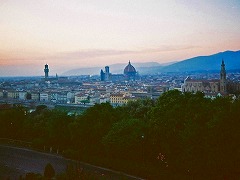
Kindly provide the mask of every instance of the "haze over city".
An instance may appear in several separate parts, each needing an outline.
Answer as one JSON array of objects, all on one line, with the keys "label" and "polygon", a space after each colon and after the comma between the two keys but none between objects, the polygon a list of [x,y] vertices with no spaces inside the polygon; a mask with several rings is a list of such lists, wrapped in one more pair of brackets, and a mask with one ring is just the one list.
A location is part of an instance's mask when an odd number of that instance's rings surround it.
[{"label": "haze over city", "polygon": [[0,76],[10,76],[43,75],[43,67],[45,63],[49,63],[51,70],[50,74],[61,73],[70,69],[77,68],[95,66],[103,66],[118,63],[127,63],[129,59],[134,65],[134,62],[155,62],[164,63],[174,61],[178,61],[200,55],[208,55],[227,50],[240,50],[240,1],[236,0],[214,0],[210,2],[206,0],[199,1],[173,0],[134,0],[130,1],[124,0],[119,1],[115,0],[108,0],[104,1],[94,0],[83,1],[73,0],[55,0],[51,1],[45,0],[38,1],[24,0],[19,1],[15,0],[4,1],[0,2],[0,40],[1,44],[0,49]]}]

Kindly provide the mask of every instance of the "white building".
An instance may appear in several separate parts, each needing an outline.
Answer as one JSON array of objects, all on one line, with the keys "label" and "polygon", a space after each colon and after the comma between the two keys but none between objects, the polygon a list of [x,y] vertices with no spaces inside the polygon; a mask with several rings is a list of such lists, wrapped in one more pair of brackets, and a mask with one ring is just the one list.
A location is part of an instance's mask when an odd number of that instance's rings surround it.
[{"label": "white building", "polygon": [[110,98],[108,97],[101,97],[99,101],[100,105],[102,103],[110,102]]},{"label": "white building", "polygon": [[50,101],[56,103],[58,98],[58,93],[56,92],[51,92],[49,95],[50,98],[49,99]]},{"label": "white building", "polygon": [[74,103],[75,97],[75,93],[73,92],[68,92],[67,95],[67,103]]},{"label": "white building", "polygon": [[67,103],[67,93],[65,92],[59,92],[57,96],[57,102],[63,104]]},{"label": "white building", "polygon": [[79,93],[75,94],[75,104],[80,104],[83,102],[81,101],[88,100],[88,95],[82,93]]},{"label": "white building", "polygon": [[49,101],[49,98],[48,93],[46,93],[42,92],[41,94],[40,92],[40,101],[45,101],[43,102]]},{"label": "white building", "polygon": [[19,99],[22,100],[26,100],[26,98],[27,92],[22,91],[20,92],[19,93]]}]

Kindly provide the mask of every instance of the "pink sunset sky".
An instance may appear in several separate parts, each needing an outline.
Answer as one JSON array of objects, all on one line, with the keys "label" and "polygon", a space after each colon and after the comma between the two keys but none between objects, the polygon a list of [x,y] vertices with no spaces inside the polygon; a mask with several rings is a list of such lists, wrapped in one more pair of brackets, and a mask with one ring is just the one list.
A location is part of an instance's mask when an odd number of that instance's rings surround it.
[{"label": "pink sunset sky", "polygon": [[50,67],[50,74],[54,75],[56,73],[60,74],[71,69],[94,66],[101,66],[110,65],[116,63],[128,63],[129,59],[134,66],[134,62],[156,62],[163,63],[182,60],[196,56],[203,55],[208,55],[228,50],[240,50],[240,0],[165,0],[0,0],[0,76],[35,75],[43,75],[44,64],[48,63]]}]

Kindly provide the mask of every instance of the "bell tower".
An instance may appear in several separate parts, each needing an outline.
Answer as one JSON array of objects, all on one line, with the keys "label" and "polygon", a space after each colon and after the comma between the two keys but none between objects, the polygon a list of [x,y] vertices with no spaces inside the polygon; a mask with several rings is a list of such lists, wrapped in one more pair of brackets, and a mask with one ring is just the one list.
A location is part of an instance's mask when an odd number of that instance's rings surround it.
[{"label": "bell tower", "polygon": [[226,93],[227,91],[227,86],[226,73],[224,61],[223,59],[222,61],[220,75],[220,92],[222,93]]},{"label": "bell tower", "polygon": [[48,77],[49,70],[48,65],[49,64],[46,64],[44,70],[45,75],[45,79],[49,78]]}]

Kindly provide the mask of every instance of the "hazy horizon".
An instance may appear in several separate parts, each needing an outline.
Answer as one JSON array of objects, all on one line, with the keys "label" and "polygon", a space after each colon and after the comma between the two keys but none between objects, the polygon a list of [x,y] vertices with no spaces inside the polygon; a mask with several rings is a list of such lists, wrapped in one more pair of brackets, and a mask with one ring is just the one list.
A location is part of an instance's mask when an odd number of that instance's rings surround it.
[{"label": "hazy horizon", "polygon": [[128,63],[129,59],[133,63],[153,62],[164,63],[183,60],[197,56],[205,55],[209,55],[228,50],[236,51],[240,49],[240,1],[236,0],[214,0],[210,2],[206,0],[198,2],[183,0],[136,0],[128,1],[106,0],[104,3],[97,0],[81,1],[75,0],[55,0],[51,1],[45,0],[39,1],[23,0],[19,1],[15,0],[0,1],[0,26],[1,30],[0,37],[1,44],[0,49],[0,76],[36,76],[43,75],[44,64],[49,63],[51,75],[60,74],[71,69],[86,67],[96,67],[119,63]]}]

